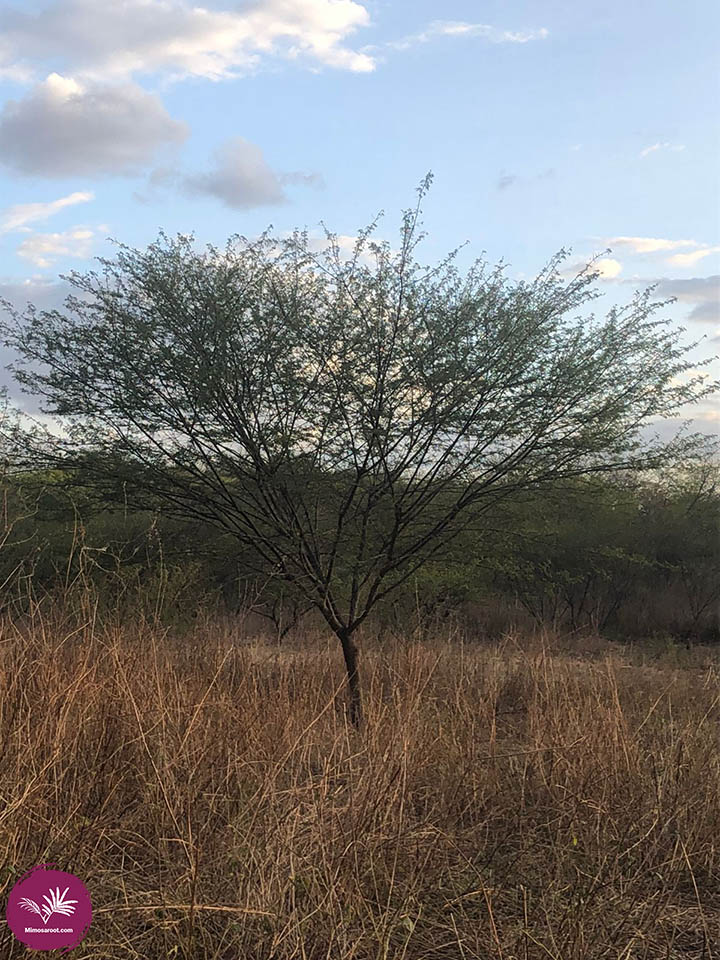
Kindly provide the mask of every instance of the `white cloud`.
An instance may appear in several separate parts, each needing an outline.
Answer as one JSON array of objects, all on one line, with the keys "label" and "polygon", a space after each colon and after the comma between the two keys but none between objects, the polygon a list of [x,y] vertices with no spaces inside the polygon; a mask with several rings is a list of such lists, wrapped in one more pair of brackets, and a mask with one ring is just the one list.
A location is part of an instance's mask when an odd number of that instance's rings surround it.
[{"label": "white cloud", "polygon": [[360,72],[372,71],[375,63],[367,53],[357,52],[343,45],[348,36],[371,21],[366,7],[354,0],[259,0],[245,4],[228,3],[228,9],[211,9],[182,0],[122,0],[112,3],[95,0],[59,0],[36,14],[10,10],[0,14],[0,31],[7,69],[15,64],[65,62],[68,72],[96,79],[124,79],[135,74],[160,72],[176,76],[197,76],[215,80],[253,71],[263,58],[277,56],[292,60],[305,59],[320,65]]},{"label": "white cloud", "polygon": [[561,275],[568,278],[573,278],[586,269],[590,263],[592,272],[598,274],[599,279],[608,281],[613,280],[622,272],[623,267],[621,263],[616,259],[608,257],[599,257],[590,262],[590,258],[583,260],[574,262],[563,268],[560,272]]},{"label": "white cloud", "polygon": [[36,202],[14,205],[6,209],[0,216],[0,234],[23,229],[29,223],[46,220],[67,207],[82,203],[86,203],[94,200],[94,194],[90,192],[75,192],[67,196],[48,202]]},{"label": "white cloud", "polygon": [[32,83],[34,76],[33,70],[27,66],[18,64],[14,64],[2,65],[0,62],[0,80],[6,80],[13,83],[24,84]]},{"label": "white cloud", "polygon": [[282,203],[285,199],[283,188],[278,176],[267,164],[261,149],[257,146],[237,136],[216,150],[214,167],[208,172],[186,177],[183,182],[184,189],[191,194],[202,194],[214,196],[229,206],[238,209],[246,209],[258,206]]},{"label": "white cloud", "polygon": [[639,255],[665,254],[685,248],[691,248],[689,252],[677,253],[664,258],[664,262],[671,266],[687,268],[693,266],[705,258],[720,252],[720,246],[712,246],[688,239],[680,240],[673,240],[665,238],[625,236],[606,238],[605,242],[610,248],[623,247],[629,248],[632,253]]},{"label": "white cloud", "polygon": [[[204,5],[188,0],[119,0],[113,3],[84,0],[47,0],[40,10],[0,5],[0,74],[33,86],[20,98],[6,101],[0,113],[0,162],[20,174],[53,177],[136,174],[148,168],[162,147],[184,141],[188,128],[170,117],[159,98],[134,82],[132,78],[154,76],[166,81],[190,76],[218,80],[254,72],[265,60],[281,58],[315,68],[330,67],[357,72],[370,72],[376,66],[371,55],[347,46],[351,35],[371,22],[363,0],[212,0]],[[194,178],[196,188],[210,192],[224,191],[225,202],[245,205],[237,175],[231,185],[228,170],[216,171],[212,184],[208,176]],[[272,182],[255,183],[264,201],[282,196],[282,184],[318,184],[317,174],[288,171]]]},{"label": "white cloud", "polygon": [[523,44],[533,40],[546,39],[550,32],[545,28],[534,30],[516,31],[504,30],[490,25],[457,21],[436,20],[431,22],[425,30],[407,36],[397,41],[389,42],[386,46],[398,50],[405,50],[431,41],[439,37],[478,37],[492,43],[506,43]]},{"label": "white cloud", "polygon": [[617,259],[611,258],[600,258],[593,263],[593,268],[599,275],[601,279],[613,279],[621,273],[622,269],[622,265]]},{"label": "white cloud", "polygon": [[[328,235],[313,230],[307,237],[307,250],[313,254],[322,254],[326,252],[330,252],[333,241],[337,247],[338,255],[341,261],[351,261],[355,256],[359,235],[333,234]],[[373,243],[382,246],[383,242],[382,238],[373,235],[364,242],[358,256],[358,263],[365,265],[371,265],[375,263],[375,256],[370,247]],[[280,235],[287,239],[293,235],[291,231],[287,231]],[[396,254],[400,252],[397,248],[390,247],[391,254]],[[281,250],[282,246],[278,245],[277,250]]]},{"label": "white cloud", "polygon": [[69,257],[83,259],[88,258],[91,254],[94,243],[101,231],[91,228],[78,226],[67,231],[54,233],[36,233],[29,236],[21,243],[17,250],[18,256],[30,261],[38,267],[45,268],[50,267],[59,257]]},{"label": "white cloud", "polygon": [[108,85],[81,82],[52,73],[45,81],[34,88],[22,100],[7,100],[0,116],[0,161],[22,174],[55,177],[106,174],[133,174],[147,164],[161,146],[183,141],[188,133],[186,127],[171,118],[158,98],[134,84]]},{"label": "white cloud", "polygon": [[[333,238],[338,250],[339,260],[350,261],[355,257],[358,240],[358,235],[335,234]],[[318,253],[329,249],[330,245],[327,237],[315,235],[309,238],[309,250]],[[368,266],[375,264],[375,256],[366,243],[358,255],[358,263]],[[381,244],[380,238],[373,238],[376,243]]]},{"label": "white cloud", "polygon": [[673,250],[685,247],[698,247],[697,241],[687,240],[671,240],[662,238],[618,236],[606,240],[609,247],[624,246],[629,247],[633,253],[642,254],[649,254]]},{"label": "white cloud", "polygon": [[674,266],[683,267],[691,267],[708,256],[715,254],[720,253],[720,246],[704,246],[690,253],[681,254],[677,254],[668,258],[666,262]]},{"label": "white cloud", "polygon": [[674,152],[680,152],[685,150],[686,148],[684,144],[674,144],[670,142],[657,142],[646,147],[640,152],[639,156],[643,158],[655,152],[662,150],[668,150]]}]

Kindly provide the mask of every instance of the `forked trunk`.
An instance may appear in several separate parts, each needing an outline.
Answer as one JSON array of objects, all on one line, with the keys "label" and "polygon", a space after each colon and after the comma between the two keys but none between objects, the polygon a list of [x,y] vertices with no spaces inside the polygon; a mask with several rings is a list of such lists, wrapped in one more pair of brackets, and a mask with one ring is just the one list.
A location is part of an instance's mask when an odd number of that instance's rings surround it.
[{"label": "forked trunk", "polygon": [[358,667],[358,652],[350,632],[342,629],[338,634],[342,647],[347,672],[348,684],[348,716],[354,727],[359,728],[362,723],[362,704],[360,682]]}]

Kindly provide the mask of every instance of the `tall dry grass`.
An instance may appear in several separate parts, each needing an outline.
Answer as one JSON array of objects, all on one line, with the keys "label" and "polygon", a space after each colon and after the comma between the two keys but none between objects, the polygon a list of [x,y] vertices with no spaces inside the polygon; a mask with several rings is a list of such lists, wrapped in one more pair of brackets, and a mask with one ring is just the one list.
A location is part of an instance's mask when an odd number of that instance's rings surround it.
[{"label": "tall dry grass", "polygon": [[[364,642],[365,728],[360,733],[347,726],[342,707],[343,670],[335,645],[311,636],[289,648],[238,643],[231,625],[220,621],[198,624],[184,637],[143,621],[105,626],[72,623],[58,613],[3,625],[0,649],[0,885],[4,900],[16,876],[37,863],[54,862],[83,878],[93,898],[94,919],[86,940],[72,954],[79,960],[190,960],[391,960],[708,958],[720,955],[720,662],[711,652],[647,653],[508,637],[498,644],[392,642],[383,648]],[[13,959],[26,953],[1,925],[0,957]]]}]

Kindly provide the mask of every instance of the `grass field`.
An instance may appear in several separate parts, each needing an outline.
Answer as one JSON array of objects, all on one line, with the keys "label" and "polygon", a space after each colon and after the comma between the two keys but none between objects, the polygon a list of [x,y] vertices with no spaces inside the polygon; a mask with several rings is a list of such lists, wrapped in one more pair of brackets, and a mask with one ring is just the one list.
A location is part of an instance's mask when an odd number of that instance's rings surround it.
[{"label": "grass field", "polygon": [[[471,959],[720,958],[720,656],[710,649],[610,646],[598,640],[508,636],[494,644],[440,638],[430,643],[362,640],[366,725],[359,733],[344,721],[342,664],[335,643],[310,634],[288,646],[238,642],[231,623],[207,621],[182,637],[145,622],[73,627],[58,615],[3,625],[0,654],[0,884],[4,902],[14,878],[36,863],[54,862],[82,878],[93,898],[94,918],[88,936],[72,955],[80,960],[143,958],[218,960],[467,960]],[[27,955],[0,924],[0,957]]]}]

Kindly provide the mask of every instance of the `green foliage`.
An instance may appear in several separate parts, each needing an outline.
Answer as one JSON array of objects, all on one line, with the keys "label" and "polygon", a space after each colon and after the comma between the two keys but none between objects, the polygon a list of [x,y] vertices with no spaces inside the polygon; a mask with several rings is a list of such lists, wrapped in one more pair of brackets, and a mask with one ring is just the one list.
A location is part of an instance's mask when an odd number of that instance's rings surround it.
[{"label": "green foliage", "polygon": [[[712,639],[718,636],[718,603],[720,599],[720,488],[717,465],[707,461],[631,482],[615,477],[556,485],[471,519],[445,552],[423,566],[376,609],[375,624],[397,636],[431,633],[453,621],[461,623],[475,605],[519,603],[538,624],[596,630],[618,636],[651,635]],[[0,573],[3,604],[17,604],[30,582],[35,596],[76,588],[79,596],[90,590],[103,610],[142,611],[165,621],[187,620],[209,605],[240,614],[251,612],[266,618],[270,631],[281,640],[303,620],[309,609],[307,602],[272,570],[258,571],[256,555],[246,555],[233,538],[199,522],[182,522],[142,511],[103,509],[88,489],[71,502],[56,474],[49,473],[19,487],[8,482],[4,490],[6,536],[0,550]]]},{"label": "green foliage", "polygon": [[[532,281],[513,281],[481,261],[462,274],[451,256],[431,268],[417,262],[420,204],[430,180],[421,185],[417,208],[404,212],[398,247],[372,241],[372,226],[360,234],[353,256],[343,260],[336,237],[328,233],[326,250],[316,253],[305,232],[286,237],[233,238],[225,248],[197,252],[191,237],[161,238],[143,251],[119,245],[115,260],[100,260],[101,270],[66,278],[76,291],[62,312],[14,311],[4,326],[6,344],[17,353],[16,379],[43,403],[65,432],[15,433],[14,465],[50,467],[91,502],[139,511],[143,524],[158,514],[203,531],[214,528],[236,544],[232,577],[254,578],[278,601],[278,583],[294,605],[313,605],[342,640],[348,658],[348,637],[391,594],[419,581],[430,594],[439,569],[427,566],[451,555],[453,543],[466,543],[470,525],[481,532],[475,563],[489,562],[526,603],[565,604],[575,622],[588,616],[600,622],[617,606],[618,586],[637,565],[632,542],[625,543],[620,505],[597,504],[594,522],[613,524],[620,539],[611,546],[585,542],[582,529],[553,516],[544,492],[589,477],[655,468],[673,462],[693,447],[693,438],[652,441],[641,430],[652,418],[668,416],[714,389],[692,367],[677,331],[647,290],[600,319],[589,313],[597,294],[592,265],[566,280],[560,254]],[[503,555],[491,525],[534,502],[543,508],[517,523],[536,547],[519,556]],[[122,550],[106,554],[123,571],[150,545],[127,529]],[[463,574],[435,591],[461,600]]]}]

